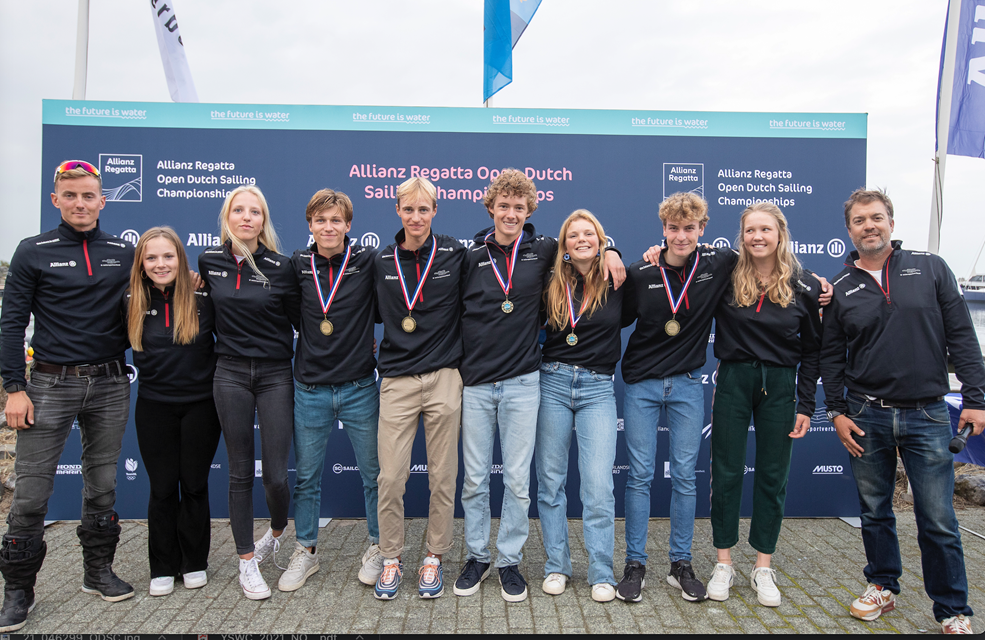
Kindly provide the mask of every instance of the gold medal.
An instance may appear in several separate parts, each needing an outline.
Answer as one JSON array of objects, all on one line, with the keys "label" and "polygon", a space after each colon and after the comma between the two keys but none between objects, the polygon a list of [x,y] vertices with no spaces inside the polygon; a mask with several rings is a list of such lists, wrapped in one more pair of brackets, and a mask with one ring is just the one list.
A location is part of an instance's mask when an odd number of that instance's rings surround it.
[{"label": "gold medal", "polygon": [[511,313],[515,308],[513,303],[507,299],[502,303],[501,308],[504,313]]},{"label": "gold medal", "polygon": [[665,331],[667,335],[673,337],[679,334],[681,327],[679,322],[674,319],[670,319],[665,325]]},{"label": "gold medal", "polygon": [[417,327],[417,321],[409,315],[402,319],[401,324],[402,329],[407,333],[411,333],[415,331]]},{"label": "gold medal", "polygon": [[322,334],[326,336],[331,336],[334,330],[334,327],[331,321],[326,318],[320,323],[319,327]]},{"label": "gold medal", "polygon": [[572,331],[566,338],[566,343],[570,346],[575,346],[578,342],[578,337]]}]

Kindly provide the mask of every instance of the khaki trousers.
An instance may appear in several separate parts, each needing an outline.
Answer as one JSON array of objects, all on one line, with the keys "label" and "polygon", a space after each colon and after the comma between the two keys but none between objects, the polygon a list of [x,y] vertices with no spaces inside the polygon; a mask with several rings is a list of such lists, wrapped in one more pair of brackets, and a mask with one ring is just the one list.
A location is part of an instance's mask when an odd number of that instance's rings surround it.
[{"label": "khaki trousers", "polygon": [[446,368],[424,374],[383,379],[381,384],[378,447],[380,470],[378,481],[378,508],[381,554],[387,558],[396,558],[402,554],[404,547],[404,494],[410,473],[411,453],[418,427],[418,421],[422,416],[425,431],[430,495],[427,546],[429,552],[438,555],[446,553],[453,547],[454,504],[458,465],[458,441],[460,432],[463,382],[457,369]]}]

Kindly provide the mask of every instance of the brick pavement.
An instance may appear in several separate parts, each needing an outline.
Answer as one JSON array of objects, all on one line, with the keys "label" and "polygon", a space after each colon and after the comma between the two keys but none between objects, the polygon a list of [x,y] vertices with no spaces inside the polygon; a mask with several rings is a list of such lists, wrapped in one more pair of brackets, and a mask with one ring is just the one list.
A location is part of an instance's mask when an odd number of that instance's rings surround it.
[{"label": "brick pavement", "polygon": [[[274,594],[264,602],[245,599],[239,586],[235,549],[227,520],[214,520],[209,585],[190,592],[177,583],[174,593],[165,597],[148,596],[149,572],[146,556],[146,523],[126,520],[114,569],[138,589],[135,598],[113,604],[81,592],[82,562],[73,522],[56,523],[46,530],[49,552],[37,586],[38,603],[23,633],[418,633],[713,633],[906,633],[939,631],[923,588],[913,513],[900,514],[899,527],[904,564],[903,589],[896,610],[869,624],[849,617],[848,604],[865,587],[861,571],[864,561],[860,532],[838,519],[786,520],[774,562],[784,603],[775,610],[759,606],[747,581],[756,553],[744,542],[732,553],[739,576],[728,602],[686,603],[664,580],[669,520],[655,518],[650,525],[650,577],[641,604],[628,604],[617,600],[602,605],[591,600],[580,522],[570,522],[574,575],[564,595],[553,597],[541,592],[544,556],[538,520],[531,520],[530,538],[521,568],[530,585],[530,596],[524,603],[508,604],[502,600],[495,570],[476,595],[460,599],[450,592],[464,556],[463,520],[456,520],[456,548],[446,556],[446,594],[435,600],[420,600],[416,593],[416,568],[424,552],[425,519],[408,520],[404,583],[395,601],[378,601],[357,579],[360,558],[368,543],[364,521],[334,520],[321,530],[318,547],[322,567],[299,592],[283,593],[275,589],[279,571],[267,562],[262,570]],[[963,539],[973,608],[985,608],[985,541],[964,532]],[[694,546],[696,571],[707,581],[715,560],[709,520],[697,521]],[[985,535],[985,509],[958,511],[960,523]],[[621,578],[624,522],[619,519],[616,530],[616,572]],[[293,523],[285,533],[290,541],[278,559],[285,566],[293,543]],[[976,632],[985,629],[985,620],[972,619]],[[741,540],[748,536],[748,520],[741,521]],[[266,521],[257,520],[257,538],[266,529]]]}]

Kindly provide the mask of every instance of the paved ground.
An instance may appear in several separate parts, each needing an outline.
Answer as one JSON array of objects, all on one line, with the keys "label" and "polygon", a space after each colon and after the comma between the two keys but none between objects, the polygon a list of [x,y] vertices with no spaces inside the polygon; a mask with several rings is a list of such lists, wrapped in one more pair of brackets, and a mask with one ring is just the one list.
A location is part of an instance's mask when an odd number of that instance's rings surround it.
[{"label": "paved ground", "polygon": [[[301,590],[288,594],[274,590],[272,598],[257,602],[245,599],[240,589],[231,533],[227,521],[214,520],[209,585],[193,592],[178,585],[169,597],[149,597],[145,523],[125,520],[115,569],[138,589],[135,598],[113,604],[80,592],[82,564],[74,522],[55,523],[46,530],[49,552],[37,586],[38,603],[23,633],[398,633],[649,633],[762,632],[906,633],[939,631],[923,588],[913,513],[900,514],[899,525],[904,563],[903,590],[895,611],[870,624],[850,618],[847,606],[863,588],[863,553],[859,531],[837,519],[786,521],[774,562],[784,603],[774,610],[759,606],[747,582],[755,553],[743,542],[734,555],[740,579],[727,602],[687,603],[664,581],[668,520],[654,519],[650,527],[651,571],[641,604],[592,602],[579,520],[571,523],[574,577],[564,595],[551,597],[540,590],[544,557],[538,520],[533,520],[522,571],[530,584],[530,597],[523,603],[505,604],[494,572],[473,597],[462,598],[452,595],[450,585],[457,576],[464,553],[461,520],[455,521],[457,546],[446,558],[446,594],[429,602],[416,597],[416,567],[423,553],[426,520],[408,520],[405,581],[395,601],[375,601],[371,589],[357,582],[358,563],[367,543],[364,521],[335,520],[322,529],[319,540],[320,569]],[[985,612],[985,540],[963,533],[972,606]],[[695,538],[695,568],[706,580],[715,562],[709,520],[698,520]],[[962,525],[985,534],[985,508],[957,512]],[[617,577],[621,577],[624,522],[617,520]],[[264,563],[263,573],[273,588],[280,573],[272,564]],[[975,631],[983,631],[985,619],[972,619]],[[267,521],[257,521],[257,538],[266,529]],[[278,560],[286,566],[290,550],[282,550]],[[743,538],[748,534],[748,520],[742,521]],[[285,534],[293,538],[293,523]]]}]

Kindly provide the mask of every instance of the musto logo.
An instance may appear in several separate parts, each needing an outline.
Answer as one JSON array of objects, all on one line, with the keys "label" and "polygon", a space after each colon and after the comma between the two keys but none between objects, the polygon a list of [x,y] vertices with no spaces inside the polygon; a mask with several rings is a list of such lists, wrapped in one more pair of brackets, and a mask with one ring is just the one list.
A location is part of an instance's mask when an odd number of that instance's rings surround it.
[{"label": "musto logo", "polygon": [[102,182],[103,194],[108,201],[142,202],[142,154],[99,154],[99,166]]},{"label": "musto logo", "polygon": [[817,465],[813,471],[813,475],[839,475],[843,474],[844,470],[842,465]]},{"label": "musto logo", "polygon": [[138,462],[131,458],[127,458],[125,462],[126,476],[128,481],[135,480],[136,476],[136,471],[138,467]]},{"label": "musto logo", "polygon": [[688,192],[704,198],[704,163],[663,163],[663,199],[676,192]]}]

